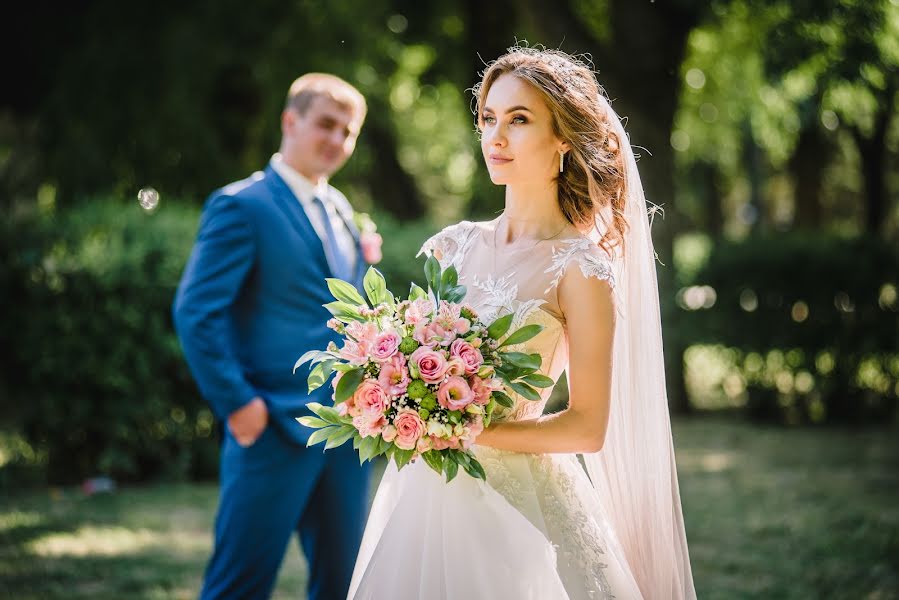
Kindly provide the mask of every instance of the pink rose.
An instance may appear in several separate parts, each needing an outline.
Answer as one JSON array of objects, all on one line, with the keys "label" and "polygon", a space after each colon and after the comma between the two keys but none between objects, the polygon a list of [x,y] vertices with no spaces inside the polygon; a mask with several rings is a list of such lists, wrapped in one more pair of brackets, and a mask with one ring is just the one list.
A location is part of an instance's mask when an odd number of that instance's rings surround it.
[{"label": "pink rose", "polygon": [[402,338],[394,331],[386,331],[377,335],[374,340],[371,351],[372,358],[376,361],[381,362],[386,362],[397,352]]},{"label": "pink rose", "polygon": [[412,364],[418,369],[421,378],[425,383],[432,384],[441,382],[445,375],[447,367],[447,362],[442,353],[433,350],[425,346],[421,346],[413,352],[409,359]]},{"label": "pink rose", "polygon": [[363,258],[368,264],[378,264],[382,259],[382,235],[372,232],[362,232],[360,236],[360,242]]},{"label": "pink rose", "polygon": [[465,374],[466,370],[466,366],[464,362],[458,357],[452,357],[447,363],[447,375],[454,376],[461,376]]},{"label": "pink rose", "polygon": [[384,414],[376,414],[364,413],[353,418],[353,425],[359,432],[362,437],[373,437],[379,435],[384,428],[387,422]]},{"label": "pink rose", "polygon": [[376,381],[372,379],[365,379],[356,390],[352,398],[354,403],[354,407],[361,413],[374,414],[382,414],[387,408],[389,404],[389,398],[384,388]]},{"label": "pink rose", "polygon": [[460,410],[474,401],[474,395],[466,380],[461,377],[455,376],[451,376],[439,388],[437,392],[437,399],[439,404],[448,410]]},{"label": "pink rose", "polygon": [[381,369],[378,380],[381,386],[390,394],[396,396],[405,393],[410,381],[408,368],[402,355],[394,357],[391,361],[384,364]]},{"label": "pink rose", "polygon": [[435,321],[430,323],[421,322],[416,325],[413,332],[413,338],[424,346],[433,347],[439,345],[448,345],[455,338],[455,334],[452,328],[445,327],[440,323]]},{"label": "pink rose", "polygon": [[450,357],[459,357],[465,366],[465,374],[470,375],[476,374],[484,361],[482,353],[476,348],[462,338],[455,340],[450,347]]},{"label": "pink rose", "polygon": [[422,436],[417,442],[416,447],[416,451],[421,454],[428,451],[432,449],[431,439],[427,436]]},{"label": "pink rose", "polygon": [[432,435],[428,437],[430,437],[432,448],[436,450],[445,450],[453,447],[452,443],[448,440]]},{"label": "pink rose", "polygon": [[397,447],[406,450],[412,450],[416,448],[417,441],[421,438],[425,430],[425,426],[417,412],[411,409],[405,408],[398,411],[393,424],[396,429],[396,435],[394,442]]},{"label": "pink rose", "polygon": [[503,390],[502,380],[496,379],[483,379],[477,376],[470,378],[469,382],[474,396],[474,403],[482,406],[487,404],[493,391]]},{"label": "pink rose", "polygon": [[384,440],[388,442],[392,442],[396,438],[397,432],[396,428],[392,425],[388,424],[383,429],[381,433]]}]

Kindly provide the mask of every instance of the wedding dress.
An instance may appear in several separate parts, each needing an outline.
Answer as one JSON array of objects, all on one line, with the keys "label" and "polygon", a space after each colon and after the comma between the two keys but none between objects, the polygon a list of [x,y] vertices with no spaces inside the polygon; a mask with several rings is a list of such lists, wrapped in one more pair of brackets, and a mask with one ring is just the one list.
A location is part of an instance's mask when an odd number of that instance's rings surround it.
[{"label": "wedding dress", "polygon": [[[588,475],[574,454],[521,454],[477,446],[473,448],[487,475],[486,484],[461,472],[449,485],[420,460],[398,472],[392,464],[386,470],[371,511],[349,596],[358,599],[495,599],[510,598],[629,599],[642,597]],[[560,239],[542,241],[516,251],[497,252],[492,243],[498,220],[486,223],[463,222],[444,230],[426,242],[423,251],[437,255],[444,269],[453,264],[459,272],[459,283],[468,287],[466,298],[486,324],[510,312],[514,315],[511,331],[533,322],[545,327],[539,335],[512,350],[541,355],[542,373],[557,381],[568,364],[566,323],[558,302],[558,284],[568,269],[580,269],[584,275],[614,284],[611,266],[604,252],[573,228]],[[530,401],[514,394],[515,406],[510,409],[498,407],[494,421],[539,418],[552,389],[542,389],[540,401]]]},{"label": "wedding dress", "polygon": [[[580,269],[584,276],[602,279],[613,289],[616,310],[609,423],[602,451],[579,456],[568,454],[523,454],[473,446],[487,474],[486,483],[461,472],[449,485],[421,461],[399,471],[391,464],[385,472],[374,501],[354,571],[348,598],[379,600],[605,599],[690,600],[696,599],[684,527],[666,393],[655,254],[650,233],[652,211],[648,210],[633,150],[626,141],[621,144],[626,176],[625,219],[628,225],[623,244],[610,258],[595,245],[610,218],[606,211],[596,216],[596,228],[587,238],[571,228],[558,237],[515,250],[496,251],[494,234],[499,220],[483,223],[464,222],[447,228],[426,242],[422,250],[437,255],[443,267],[454,265],[468,291],[466,299],[487,323],[504,314],[514,313],[513,329],[534,322],[544,326],[542,333],[514,349],[542,356],[541,372],[556,381],[568,364],[567,324],[558,304],[558,284],[569,269]],[[496,419],[534,419],[541,414],[551,390],[545,389],[536,403],[513,395],[514,407],[495,414]],[[619,140],[629,140],[619,118],[602,94],[596,100],[607,113]]]}]

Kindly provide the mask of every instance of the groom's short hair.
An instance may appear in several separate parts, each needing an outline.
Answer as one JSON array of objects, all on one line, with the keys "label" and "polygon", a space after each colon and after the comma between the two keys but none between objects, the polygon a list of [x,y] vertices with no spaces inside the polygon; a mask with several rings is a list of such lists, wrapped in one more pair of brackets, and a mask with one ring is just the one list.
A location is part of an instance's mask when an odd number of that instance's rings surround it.
[{"label": "groom's short hair", "polygon": [[307,73],[294,81],[290,87],[287,97],[285,108],[296,110],[301,116],[306,112],[314,99],[318,97],[327,97],[351,112],[361,123],[365,118],[367,107],[364,97],[356,88],[344,80],[334,75],[323,73]]}]

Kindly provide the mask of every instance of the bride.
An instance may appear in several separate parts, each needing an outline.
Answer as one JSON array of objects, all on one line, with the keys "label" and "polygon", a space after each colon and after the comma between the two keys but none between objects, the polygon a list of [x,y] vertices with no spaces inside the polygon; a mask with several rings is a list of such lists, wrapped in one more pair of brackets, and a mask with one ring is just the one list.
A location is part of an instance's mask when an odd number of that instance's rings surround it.
[{"label": "bride", "polygon": [[482,151],[493,183],[505,186],[505,210],[491,222],[462,222],[445,229],[426,242],[421,250],[457,268],[469,302],[486,322],[513,312],[513,328],[536,322],[545,329],[516,350],[542,355],[542,372],[556,381],[567,370],[570,394],[569,407],[553,415],[542,414],[550,389],[536,403],[518,396],[477,439],[473,449],[487,473],[487,483],[463,474],[448,484],[423,463],[409,465],[399,473],[391,463],[383,477],[370,514],[348,597],[358,599],[650,599],[695,598],[681,510],[664,382],[658,299],[646,203],[629,140],[590,69],[562,51],[515,48],[488,66],[475,92]]}]

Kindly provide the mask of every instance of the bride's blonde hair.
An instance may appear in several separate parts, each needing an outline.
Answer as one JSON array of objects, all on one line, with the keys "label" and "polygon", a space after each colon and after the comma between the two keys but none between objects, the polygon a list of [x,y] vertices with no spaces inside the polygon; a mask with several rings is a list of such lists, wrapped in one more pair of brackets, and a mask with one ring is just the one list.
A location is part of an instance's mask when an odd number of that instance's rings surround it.
[{"label": "bride's blonde hair", "polygon": [[558,50],[516,46],[487,66],[479,83],[472,88],[476,103],[476,123],[479,129],[483,126],[482,110],[489,89],[502,74],[511,74],[533,85],[541,94],[552,116],[554,134],[571,146],[565,157],[565,170],[558,175],[558,200],[560,208],[567,220],[583,231],[596,227],[597,219],[605,225],[598,244],[611,254],[615,246],[622,246],[628,225],[624,217],[626,186],[625,164],[620,145],[628,141],[619,139],[612,124],[608,102],[592,70],[581,60]]}]

